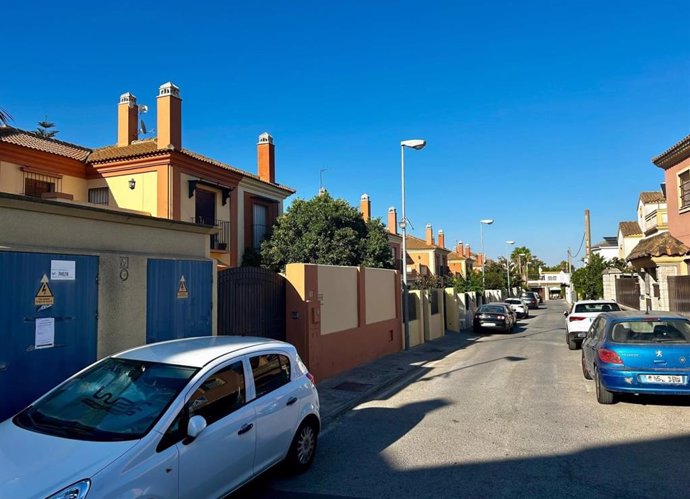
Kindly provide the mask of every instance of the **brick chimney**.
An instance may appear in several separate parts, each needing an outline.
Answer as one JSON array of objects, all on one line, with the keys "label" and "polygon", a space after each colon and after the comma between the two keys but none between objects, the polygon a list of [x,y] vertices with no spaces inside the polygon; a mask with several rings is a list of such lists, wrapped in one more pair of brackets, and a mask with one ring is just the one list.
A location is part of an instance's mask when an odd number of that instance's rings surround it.
[{"label": "brick chimney", "polygon": [[397,219],[397,210],[393,207],[388,208],[388,226],[387,226],[389,233],[397,235],[398,234],[397,230],[398,226]]},{"label": "brick chimney", "polygon": [[157,99],[157,145],[159,149],[165,149],[171,146],[176,150],[181,150],[181,101],[179,88],[171,82],[167,82],[159,87],[159,93]]},{"label": "brick chimney", "polygon": [[456,250],[457,254],[461,256],[461,257],[464,256],[463,243],[462,241],[458,241]]},{"label": "brick chimney", "polygon": [[442,248],[445,248],[445,241],[444,234],[443,230],[439,230],[438,233],[438,246]]},{"label": "brick chimney", "polygon": [[257,146],[257,157],[258,175],[264,182],[275,183],[275,148],[272,137],[268,132],[264,132],[259,136],[259,140]]},{"label": "brick chimney", "polygon": [[117,110],[118,115],[117,146],[120,147],[129,145],[134,141],[138,139],[138,106],[136,103],[136,97],[132,94],[128,92],[121,95]]},{"label": "brick chimney", "polygon": [[369,197],[366,193],[361,196],[360,203],[360,211],[365,222],[370,222],[371,218],[371,202]]},{"label": "brick chimney", "polygon": [[465,253],[464,253],[466,258],[471,258],[471,253],[470,246],[468,243],[465,247]]},{"label": "brick chimney", "polygon": [[476,265],[478,266],[482,266],[484,263],[484,256],[482,253],[478,253],[477,256]]},{"label": "brick chimney", "polygon": [[425,240],[426,244],[432,245],[434,244],[433,231],[431,223],[426,225],[425,234]]}]

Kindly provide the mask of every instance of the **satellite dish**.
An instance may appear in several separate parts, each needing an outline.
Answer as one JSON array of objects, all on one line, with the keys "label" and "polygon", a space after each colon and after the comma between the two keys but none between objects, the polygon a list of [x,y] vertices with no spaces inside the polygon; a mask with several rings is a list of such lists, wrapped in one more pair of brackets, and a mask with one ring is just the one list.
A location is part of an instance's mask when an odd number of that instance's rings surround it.
[{"label": "satellite dish", "polygon": [[146,105],[143,105],[139,106],[139,113],[142,114],[147,113],[148,111],[148,106]]}]

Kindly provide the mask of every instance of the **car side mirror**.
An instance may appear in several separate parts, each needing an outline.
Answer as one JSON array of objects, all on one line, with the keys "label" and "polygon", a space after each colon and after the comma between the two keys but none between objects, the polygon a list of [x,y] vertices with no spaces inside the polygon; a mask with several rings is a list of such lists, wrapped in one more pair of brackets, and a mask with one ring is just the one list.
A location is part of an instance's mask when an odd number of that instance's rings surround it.
[{"label": "car side mirror", "polygon": [[568,311],[564,311],[563,313],[564,317],[567,317],[569,315]]},{"label": "car side mirror", "polygon": [[196,415],[191,417],[188,423],[187,428],[187,435],[189,439],[194,439],[207,427],[207,423],[204,417],[199,415]]}]

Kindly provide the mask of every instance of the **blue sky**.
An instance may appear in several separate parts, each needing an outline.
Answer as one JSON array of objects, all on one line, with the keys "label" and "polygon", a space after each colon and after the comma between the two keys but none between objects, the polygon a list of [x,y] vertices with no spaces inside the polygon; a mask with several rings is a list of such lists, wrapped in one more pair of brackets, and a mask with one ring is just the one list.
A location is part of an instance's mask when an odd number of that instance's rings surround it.
[{"label": "blue sky", "polygon": [[317,1],[210,2],[3,2],[3,69],[0,84],[0,106],[12,114],[14,126],[29,129],[46,116],[57,124],[60,139],[94,147],[116,142],[116,105],[120,94],[130,91],[151,108],[146,124],[154,128],[157,86],[170,80],[180,86],[183,103],[183,146],[255,173],[258,134],[269,130],[276,144],[276,180],[297,189],[299,198],[317,193],[321,168],[328,191],[357,205],[362,192],[371,195],[373,215],[385,218],[389,206],[400,208],[400,139],[425,138],[427,148],[406,153],[407,213],[420,237],[427,223],[445,231],[447,247],[461,239],[479,250],[479,219],[492,217],[496,222],[483,233],[488,257],[505,253],[505,240],[515,240],[552,265],[565,258],[568,246],[575,252],[582,242],[584,208],[591,209],[593,243],[616,232],[618,221],[634,219],[639,191],[658,189],[664,174],[649,161],[690,132],[690,1],[469,2]]}]

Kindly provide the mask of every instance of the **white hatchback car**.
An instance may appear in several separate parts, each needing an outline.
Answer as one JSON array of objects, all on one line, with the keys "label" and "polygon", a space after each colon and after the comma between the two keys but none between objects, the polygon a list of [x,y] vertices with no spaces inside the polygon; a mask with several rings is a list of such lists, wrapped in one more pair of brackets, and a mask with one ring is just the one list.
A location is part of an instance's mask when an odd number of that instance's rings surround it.
[{"label": "white hatchback car", "polygon": [[566,341],[570,350],[576,350],[581,344],[594,319],[602,312],[617,311],[621,310],[618,303],[612,300],[583,300],[574,303],[570,311],[564,312],[566,328]]},{"label": "white hatchback car", "polygon": [[291,344],[261,338],[217,336],[182,339],[148,345],[107,357],[81,371],[52,390],[11,419],[0,424],[0,497],[44,498],[55,499],[116,498],[168,499],[173,498],[218,498],[232,491],[273,465],[285,461],[297,472],[307,469],[314,458],[320,426],[319,401],[314,381]]}]

